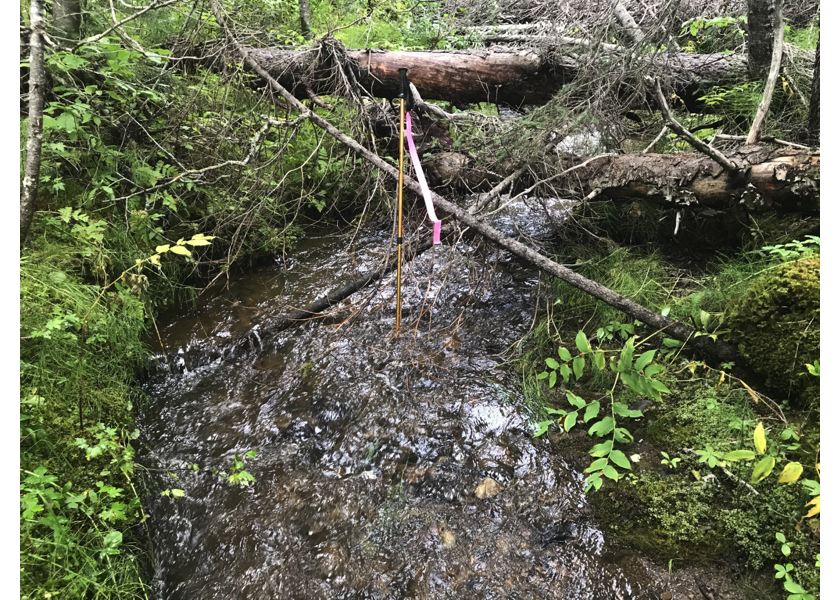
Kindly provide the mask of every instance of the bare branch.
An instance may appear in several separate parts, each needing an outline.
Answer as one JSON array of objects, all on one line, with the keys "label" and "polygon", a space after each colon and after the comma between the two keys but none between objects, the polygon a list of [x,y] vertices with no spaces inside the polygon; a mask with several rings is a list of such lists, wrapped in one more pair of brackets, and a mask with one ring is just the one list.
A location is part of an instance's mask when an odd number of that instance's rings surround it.
[{"label": "bare branch", "polygon": [[783,55],[784,31],[782,16],[783,0],[777,0],[773,17],[775,38],[772,53],[772,58],[763,95],[746,140],[746,145],[751,145],[757,142],[761,128],[767,116],[778,78]]}]

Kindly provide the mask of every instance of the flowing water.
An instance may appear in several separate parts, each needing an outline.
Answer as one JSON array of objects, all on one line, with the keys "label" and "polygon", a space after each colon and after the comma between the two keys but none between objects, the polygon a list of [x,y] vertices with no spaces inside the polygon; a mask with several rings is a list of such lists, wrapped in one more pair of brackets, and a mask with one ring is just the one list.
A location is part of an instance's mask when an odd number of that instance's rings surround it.
[{"label": "flowing water", "polygon": [[[506,361],[534,320],[538,275],[506,253],[467,237],[425,253],[406,267],[402,333],[394,338],[393,276],[357,294],[325,320],[300,324],[269,339],[258,331],[264,319],[303,306],[340,284],[379,264],[389,236],[362,231],[351,243],[350,234],[313,236],[284,258],[206,294],[197,309],[173,313],[159,323],[166,348],[176,357],[173,370],[157,372],[146,385],[151,400],[138,419],[144,446],[140,457],[157,489],[148,502],[156,550],[153,596],[160,599],[353,598],[556,598],[569,599],[658,598],[667,587],[678,598],[702,598],[691,580],[667,582],[668,573],[639,555],[610,545],[592,519],[579,470],[560,457],[546,439],[533,439],[531,419],[523,403],[521,380]],[[505,212],[498,224],[513,233],[544,235],[526,209]],[[256,481],[248,488],[230,483],[218,475],[250,449],[258,453],[244,464]],[[251,331],[255,350],[230,360],[213,359],[224,344]],[[159,496],[159,490],[184,489],[184,497]]]}]

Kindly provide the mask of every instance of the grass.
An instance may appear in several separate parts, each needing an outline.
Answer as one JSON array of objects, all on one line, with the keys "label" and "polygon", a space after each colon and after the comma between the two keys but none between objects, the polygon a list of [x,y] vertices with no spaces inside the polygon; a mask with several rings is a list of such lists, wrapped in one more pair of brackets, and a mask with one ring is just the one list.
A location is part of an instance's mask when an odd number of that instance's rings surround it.
[{"label": "grass", "polygon": [[[143,543],[132,536],[129,527],[140,515],[140,502],[133,484],[133,452],[128,441],[134,428],[131,408],[142,398],[134,383],[136,373],[146,364],[150,354],[141,340],[146,330],[143,303],[126,288],[115,289],[90,313],[83,352],[80,343],[82,321],[100,292],[101,286],[89,276],[88,247],[68,237],[48,234],[40,222],[32,232],[33,247],[22,254],[20,271],[21,387],[21,598],[132,598],[145,596],[136,555]],[[79,428],[80,402],[86,426]]]}]

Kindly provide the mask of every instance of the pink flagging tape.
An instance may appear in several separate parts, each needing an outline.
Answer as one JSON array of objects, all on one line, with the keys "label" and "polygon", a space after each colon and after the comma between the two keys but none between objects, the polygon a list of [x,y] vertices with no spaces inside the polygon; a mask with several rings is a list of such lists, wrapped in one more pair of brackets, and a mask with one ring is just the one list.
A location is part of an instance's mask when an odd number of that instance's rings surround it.
[{"label": "pink flagging tape", "polygon": [[428,215],[433,225],[433,244],[440,244],[441,222],[436,216],[430,190],[427,184],[417,152],[414,144],[411,132],[411,122],[410,113],[406,112],[406,124],[405,133],[407,140],[410,155],[417,179],[420,184]]}]

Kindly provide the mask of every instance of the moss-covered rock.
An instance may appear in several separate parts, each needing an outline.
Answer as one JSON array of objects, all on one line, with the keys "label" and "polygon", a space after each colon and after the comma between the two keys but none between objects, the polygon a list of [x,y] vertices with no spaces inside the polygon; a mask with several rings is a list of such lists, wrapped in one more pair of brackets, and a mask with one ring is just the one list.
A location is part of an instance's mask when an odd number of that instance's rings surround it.
[{"label": "moss-covered rock", "polygon": [[744,298],[732,308],[727,318],[742,354],[754,370],[766,376],[766,385],[800,398],[813,398],[813,389],[818,388],[818,380],[807,375],[806,365],[819,358],[820,338],[820,255],[810,255],[774,268],[759,278]]}]

